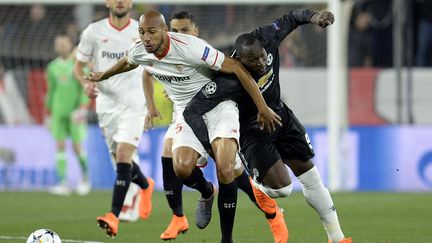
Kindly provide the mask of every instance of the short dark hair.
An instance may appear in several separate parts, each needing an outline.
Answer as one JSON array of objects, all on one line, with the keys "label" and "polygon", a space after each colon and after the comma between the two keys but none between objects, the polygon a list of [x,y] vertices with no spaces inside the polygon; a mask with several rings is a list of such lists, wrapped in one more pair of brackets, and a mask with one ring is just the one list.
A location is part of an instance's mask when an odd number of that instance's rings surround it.
[{"label": "short dark hair", "polygon": [[181,11],[179,12],[178,12],[172,15],[172,18],[171,16],[170,21],[174,19],[188,19],[193,23],[195,23],[194,16],[188,12],[186,11]]},{"label": "short dark hair", "polygon": [[[253,34],[249,33],[245,33],[237,37],[237,38],[234,45],[235,57],[241,57],[244,53],[244,47],[253,45],[256,41],[259,41]],[[262,46],[261,42],[258,43]]]}]

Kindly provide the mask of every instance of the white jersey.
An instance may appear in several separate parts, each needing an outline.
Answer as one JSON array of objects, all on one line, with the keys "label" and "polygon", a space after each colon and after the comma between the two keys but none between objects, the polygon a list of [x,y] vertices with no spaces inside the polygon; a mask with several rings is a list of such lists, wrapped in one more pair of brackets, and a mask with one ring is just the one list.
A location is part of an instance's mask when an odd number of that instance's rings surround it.
[{"label": "white jersey", "polygon": [[[94,61],[94,65],[93,72],[104,72],[118,62],[118,60],[128,55],[128,51],[131,45],[139,38],[138,27],[138,21],[130,19],[128,24],[120,30],[111,24],[109,18],[106,18],[89,25],[82,33],[80,42],[78,46],[76,56],[79,61],[84,62]],[[145,100],[143,92],[143,87],[141,79],[142,67],[128,72],[117,75],[98,83],[99,94],[96,100],[96,109],[98,113],[105,112],[112,112],[121,107],[127,107],[133,109],[143,109],[145,105]]]},{"label": "white jersey", "polygon": [[174,102],[176,110],[185,108],[188,103],[200,89],[212,79],[216,71],[220,69],[225,57],[223,53],[217,50],[203,40],[190,35],[168,32],[168,46],[165,52],[161,57],[157,57],[153,54],[147,52],[142,42],[138,41],[132,46],[129,52],[128,58],[129,64],[141,65],[156,79],[162,82],[169,97]]}]

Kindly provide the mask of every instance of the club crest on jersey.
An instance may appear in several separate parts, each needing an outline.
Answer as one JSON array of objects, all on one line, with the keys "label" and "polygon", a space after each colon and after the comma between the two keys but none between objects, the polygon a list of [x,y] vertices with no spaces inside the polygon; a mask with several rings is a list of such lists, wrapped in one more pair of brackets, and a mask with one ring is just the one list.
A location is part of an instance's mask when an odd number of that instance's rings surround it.
[{"label": "club crest on jersey", "polygon": [[206,61],[207,58],[209,54],[210,49],[207,45],[204,50],[204,52],[201,58],[202,61]]},{"label": "club crest on jersey", "polygon": [[271,65],[273,61],[273,56],[270,52],[267,56],[267,65]]},{"label": "club crest on jersey", "polygon": [[182,72],[183,68],[183,65],[181,64],[177,64],[175,65],[177,70],[180,72]]},{"label": "club crest on jersey", "polygon": [[204,92],[206,96],[211,95],[215,93],[217,89],[217,84],[214,82],[211,82],[207,83],[204,89]]}]

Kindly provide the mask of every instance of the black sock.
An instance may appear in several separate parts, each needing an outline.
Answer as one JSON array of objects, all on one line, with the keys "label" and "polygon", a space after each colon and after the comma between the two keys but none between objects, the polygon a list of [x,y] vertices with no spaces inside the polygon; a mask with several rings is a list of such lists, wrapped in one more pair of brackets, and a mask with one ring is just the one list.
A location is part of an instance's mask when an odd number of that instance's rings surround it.
[{"label": "black sock", "polygon": [[228,184],[222,184],[219,180],[218,210],[219,208],[220,221],[220,225],[222,234],[222,238],[221,243],[227,243],[232,242],[232,234],[234,223],[235,214],[237,203],[237,187],[236,180]]},{"label": "black sock", "polygon": [[201,170],[197,167],[195,167],[189,177],[181,180],[183,184],[189,187],[197,190],[201,193],[202,197],[206,199],[211,197],[213,194],[213,185],[205,179],[203,174]]},{"label": "black sock", "polygon": [[131,165],[128,163],[123,162],[119,162],[118,164],[117,162],[117,176],[115,181],[112,199],[112,206],[111,211],[116,215],[114,216],[118,217],[121,211],[128,188],[130,184],[132,175],[131,170]]},{"label": "black sock", "polygon": [[148,188],[149,185],[146,177],[145,177],[140,169],[139,165],[134,162],[132,164],[132,176],[131,181],[139,186],[140,186],[141,189],[145,189]]},{"label": "black sock", "polygon": [[246,193],[251,201],[257,205],[255,196],[253,192],[252,186],[250,183],[248,173],[247,175],[246,170],[244,170],[242,174],[238,177],[235,179],[238,187]]},{"label": "black sock", "polygon": [[183,216],[182,199],[182,190],[183,184],[181,180],[177,177],[174,171],[172,158],[162,157],[161,159],[162,163],[163,175],[163,184],[165,193],[169,206],[173,212],[177,216]]}]

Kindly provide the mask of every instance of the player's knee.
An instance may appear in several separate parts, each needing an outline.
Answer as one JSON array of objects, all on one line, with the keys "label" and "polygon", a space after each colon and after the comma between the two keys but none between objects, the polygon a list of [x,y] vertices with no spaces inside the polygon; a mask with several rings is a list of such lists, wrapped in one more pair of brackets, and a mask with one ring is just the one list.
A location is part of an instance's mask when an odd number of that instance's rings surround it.
[{"label": "player's knee", "polygon": [[234,182],[234,171],[231,166],[227,166],[225,167],[219,167],[217,171],[218,178],[219,182],[224,183],[222,184],[227,184],[232,182],[233,180]]},{"label": "player's knee", "polygon": [[293,188],[293,184],[292,183],[287,186],[277,189],[273,189],[267,186],[259,185],[259,188],[266,194],[271,198],[275,199],[289,196],[292,192]]},{"label": "player's knee", "polygon": [[187,178],[191,174],[194,167],[192,161],[182,160],[176,160],[178,161],[174,161],[173,165],[174,171],[177,177],[181,179],[183,179]]}]

